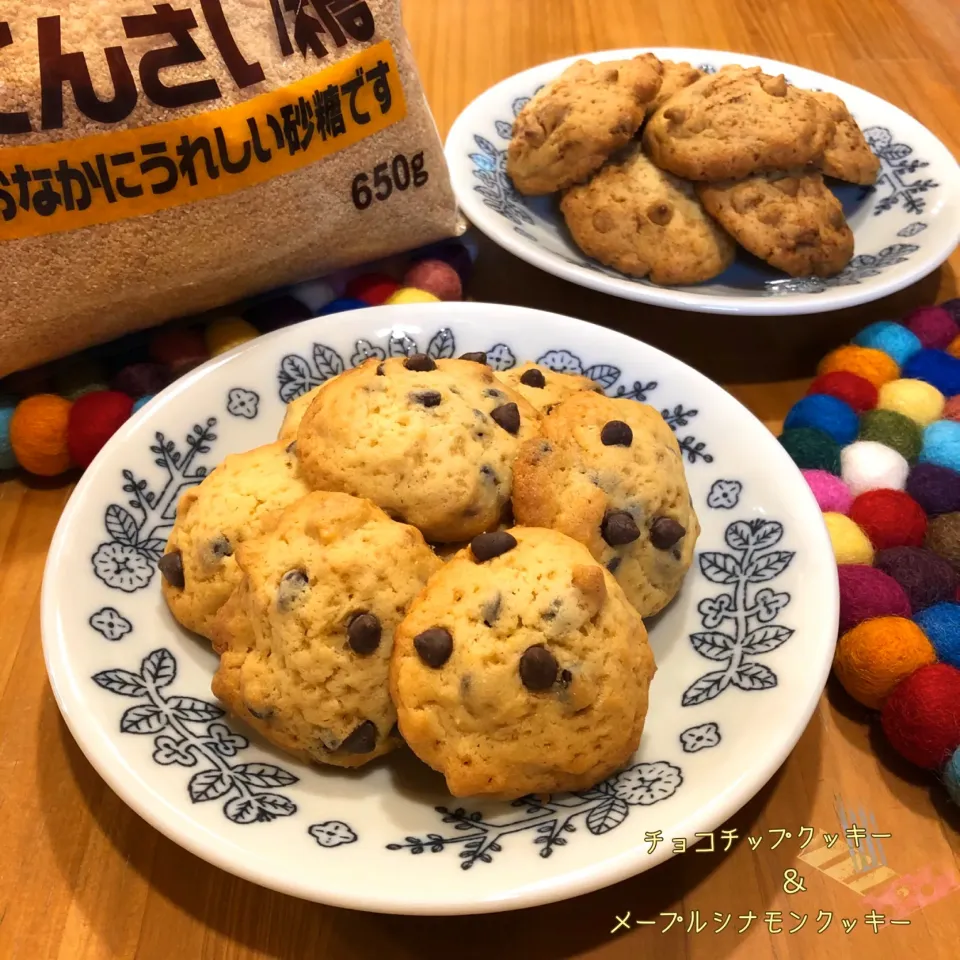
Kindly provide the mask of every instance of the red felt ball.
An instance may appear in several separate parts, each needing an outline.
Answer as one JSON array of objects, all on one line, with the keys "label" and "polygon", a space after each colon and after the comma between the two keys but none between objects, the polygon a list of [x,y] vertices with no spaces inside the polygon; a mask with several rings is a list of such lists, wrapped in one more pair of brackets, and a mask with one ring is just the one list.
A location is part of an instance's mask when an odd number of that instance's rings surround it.
[{"label": "red felt ball", "polygon": [[345,297],[362,301],[372,306],[381,305],[395,292],[402,286],[389,276],[383,273],[367,273],[354,278],[347,283],[344,293]]},{"label": "red felt ball", "polygon": [[875,408],[878,400],[878,389],[865,378],[847,371],[834,371],[819,376],[813,381],[808,389],[807,394],[828,394],[849,404],[858,414]]},{"label": "red felt ball", "polygon": [[74,402],[70,412],[67,431],[67,447],[72,460],[83,468],[87,467],[107,441],[131,415],[134,401],[129,395],[114,391],[99,391],[83,395]]},{"label": "red felt ball", "polygon": [[458,301],[462,299],[463,291],[459,273],[449,264],[439,260],[422,260],[411,267],[403,278],[405,286],[429,292],[442,301]]},{"label": "red felt ball", "polygon": [[166,365],[173,376],[178,377],[209,359],[210,355],[202,332],[196,329],[168,327],[159,329],[153,333],[149,347],[149,353],[152,360],[157,363]]},{"label": "red felt ball", "polygon": [[848,515],[867,535],[876,550],[902,546],[922,546],[927,528],[927,518],[924,511],[915,500],[903,491],[887,489],[876,489],[861,494],[854,499]]},{"label": "red felt ball", "polygon": [[960,670],[946,664],[938,663],[922,666],[898,684],[884,702],[881,715],[883,730],[891,746],[903,757],[917,766],[933,770],[939,769],[960,744]]}]

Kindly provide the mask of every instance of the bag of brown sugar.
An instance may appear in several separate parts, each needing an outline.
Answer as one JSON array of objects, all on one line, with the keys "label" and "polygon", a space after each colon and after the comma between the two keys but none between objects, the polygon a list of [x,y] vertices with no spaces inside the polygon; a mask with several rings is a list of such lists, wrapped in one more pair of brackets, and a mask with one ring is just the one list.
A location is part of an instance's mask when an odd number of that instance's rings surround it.
[{"label": "bag of brown sugar", "polygon": [[177,316],[197,313],[274,288],[450,237],[461,229],[436,126],[424,97],[395,0],[3,0],[0,20],[0,377]]}]

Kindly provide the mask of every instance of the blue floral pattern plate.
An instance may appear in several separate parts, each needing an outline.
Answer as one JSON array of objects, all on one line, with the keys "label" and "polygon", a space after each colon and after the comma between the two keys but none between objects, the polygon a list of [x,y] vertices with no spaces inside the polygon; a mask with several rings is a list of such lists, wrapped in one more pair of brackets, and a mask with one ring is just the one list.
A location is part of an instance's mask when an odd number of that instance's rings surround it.
[{"label": "blue floral pattern plate", "polygon": [[689,62],[710,73],[727,64],[756,65],[799,86],[833,92],[845,101],[882,164],[876,185],[866,188],[831,181],[855,236],[855,257],[839,275],[829,279],[787,277],[740,249],[735,264],[714,280],[691,287],[666,287],[628,277],[587,257],[576,247],[565,226],[556,197],[523,197],[515,190],[504,168],[514,117],[541,87],[556,77],[579,56],[544,64],[510,77],[484,92],[463,111],[452,127],[446,143],[446,155],[458,201],[468,218],[495,242],[532,265],[577,284],[624,298],[698,312],[772,315],[805,314],[833,310],[875,300],[910,285],[935,269],[953,252],[960,238],[960,169],[947,148],[914,118],[874,95],[830,77],[792,65],[744,54],[685,48],[640,48],[581,55],[594,61],[629,58],[649,50],[662,59]]},{"label": "blue floral pattern plate", "polygon": [[[673,840],[712,830],[755,794],[788,755],[814,711],[832,660],[838,612],[835,566],[820,512],[804,481],[774,437],[726,392],[683,364],[642,343],[582,321],[515,307],[460,303],[383,307],[330,316],[271,333],[205,364],[153,399],[118,432],[87,470],[65,510],[49,554],[42,599],[43,642],[49,676],[64,718],[86,755],[112,788],[148,822],[199,856],[262,885],[320,902],[382,912],[438,914],[497,911],[562,899],[609,884],[654,866],[673,854]],[[307,767],[274,749],[224,712],[209,690],[216,659],[207,643],[177,627],[162,600],[157,568],[181,493],[201,481],[226,455],[274,440],[287,402],[368,357],[404,356],[422,350],[437,358],[485,349],[492,365],[504,370],[527,359],[591,377],[611,395],[654,405],[677,434],[703,530],[694,565],[677,600],[648,626],[658,666],[641,747],[624,770],[588,791],[505,803],[451,799],[439,778],[407,753],[353,772]]]}]

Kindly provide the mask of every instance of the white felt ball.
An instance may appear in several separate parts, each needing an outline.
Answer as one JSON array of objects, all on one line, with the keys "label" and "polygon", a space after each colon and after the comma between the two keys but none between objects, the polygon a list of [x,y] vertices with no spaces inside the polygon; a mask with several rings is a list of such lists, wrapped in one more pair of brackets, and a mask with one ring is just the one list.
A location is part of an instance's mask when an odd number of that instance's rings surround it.
[{"label": "white felt ball", "polygon": [[323,278],[298,284],[292,291],[294,297],[306,306],[312,313],[317,313],[335,299],[336,295],[330,283]]},{"label": "white felt ball", "polygon": [[854,497],[871,490],[882,489],[904,490],[909,470],[908,462],[900,453],[884,444],[874,441],[857,441],[841,450],[841,467],[842,479],[847,485]]}]

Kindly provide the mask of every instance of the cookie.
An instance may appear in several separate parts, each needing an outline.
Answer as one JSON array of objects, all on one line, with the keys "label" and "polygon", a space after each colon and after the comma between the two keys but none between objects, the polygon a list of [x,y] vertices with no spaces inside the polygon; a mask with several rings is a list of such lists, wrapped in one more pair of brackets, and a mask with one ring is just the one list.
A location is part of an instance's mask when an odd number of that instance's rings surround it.
[{"label": "cookie", "polygon": [[506,171],[518,191],[527,195],[550,194],[584,180],[599,168],[612,152],[628,143],[643,122],[647,103],[656,95],[660,87],[661,64],[652,54],[644,54],[631,60],[597,63],[581,60],[568,67],[558,79],[547,85],[524,106],[516,118],[507,154]]},{"label": "cookie", "polygon": [[657,613],[676,595],[690,566],[700,529],[687,486],[681,452],[673,432],[654,408],[631,400],[581,393],[564,401],[542,420],[540,436],[525,443],[516,459],[513,507],[518,524],[553,528],[580,542],[615,576],[630,601],[643,617]]},{"label": "cookie", "polygon": [[818,161],[834,132],[834,124],[826,111],[811,95],[787,83],[783,76],[769,76],[757,68],[728,67],[712,75],[707,75],[675,93],[647,122],[642,139],[647,152],[656,165],[684,179],[704,181],[739,179],[758,172],[802,166]]},{"label": "cookie", "polygon": [[288,403],[277,439],[289,443],[295,442],[302,419],[313,400],[330,381],[328,380]]},{"label": "cookie", "polygon": [[693,284],[709,280],[724,271],[735,259],[735,245],[704,211],[691,185],[659,169],[644,154],[639,144],[635,143],[616,155],[589,183],[571,188],[562,196],[561,209],[574,241],[586,255],[629,276],[647,277],[656,284]]},{"label": "cookie", "polygon": [[585,390],[597,392],[602,392],[601,386],[589,378],[578,374],[557,372],[533,362],[528,362],[511,369],[496,373],[497,378],[511,389],[520,395],[537,410],[543,412],[549,411],[552,406],[571,395]]},{"label": "cookie", "polygon": [[309,488],[301,477],[297,460],[283,442],[275,442],[244,453],[230,455],[198,485],[187,490],[179,499],[175,523],[159,565],[163,595],[175,619],[187,629],[208,637],[217,611],[227,600],[240,578],[236,557],[237,547],[244,541],[270,528],[279,511],[309,492]]},{"label": "cookie", "polygon": [[703,71],[686,62],[679,63],[667,60],[662,60],[662,75],[660,88],[657,94],[646,106],[646,116],[650,116],[678,92],[703,77]]},{"label": "cookie", "polygon": [[453,796],[489,795],[509,799],[529,794],[588,789],[627,763],[639,745],[655,666],[642,621],[617,584],[582,545],[552,530],[518,528],[477,538],[433,576],[396,631],[390,670],[390,688],[403,738],[419,758],[443,774]]},{"label": "cookie", "polygon": [[378,361],[374,359],[340,376],[317,396],[301,422],[296,448],[305,476],[315,489],[335,490],[371,499],[390,515],[417,526],[428,540],[435,543],[463,541],[497,526],[512,493],[512,462],[521,443],[536,432],[539,415],[528,403],[495,378],[489,366],[469,360],[435,359],[422,355]]},{"label": "cookie", "polygon": [[875,184],[881,163],[869,146],[862,132],[843,101],[837,95],[823,91],[811,92],[809,92],[829,114],[835,125],[835,129],[818,164],[819,169],[826,175],[848,182],[863,185]]},{"label": "cookie", "polygon": [[357,767],[401,745],[394,731],[396,716],[388,691],[388,668],[395,630],[413,599],[441,564],[415,528],[397,523],[370,502],[338,493],[314,492],[284,510],[271,532],[240,545],[237,558],[244,579],[216,619],[213,631],[214,647],[222,659],[212,684],[213,693],[235,714],[280,748],[303,759],[343,767]]},{"label": "cookie", "polygon": [[831,277],[840,272],[851,260],[854,250],[854,237],[844,217],[841,204],[825,184],[820,173],[799,171],[758,175],[740,181],[698,185],[698,193],[707,211],[747,250],[793,277]]}]

